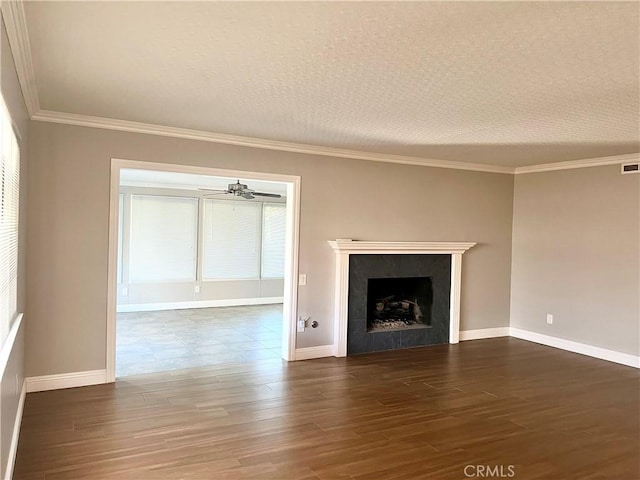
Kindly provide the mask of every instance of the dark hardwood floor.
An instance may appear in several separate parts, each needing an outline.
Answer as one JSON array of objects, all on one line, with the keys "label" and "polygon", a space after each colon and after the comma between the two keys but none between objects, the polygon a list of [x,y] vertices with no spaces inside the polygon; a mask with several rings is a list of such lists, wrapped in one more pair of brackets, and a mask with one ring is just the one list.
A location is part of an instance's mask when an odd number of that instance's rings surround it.
[{"label": "dark hardwood floor", "polygon": [[306,479],[438,479],[492,478],[537,479],[610,479],[633,480],[640,479],[639,370],[510,338],[501,338],[349,357],[320,359],[287,364],[278,360],[210,367],[127,378],[114,384],[27,394],[15,468],[14,479]]}]

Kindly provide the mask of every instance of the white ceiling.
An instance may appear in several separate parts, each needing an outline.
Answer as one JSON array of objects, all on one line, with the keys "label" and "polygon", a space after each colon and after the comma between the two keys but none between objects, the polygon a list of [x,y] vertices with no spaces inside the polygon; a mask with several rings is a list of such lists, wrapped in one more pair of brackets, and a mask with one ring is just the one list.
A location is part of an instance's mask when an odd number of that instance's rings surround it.
[{"label": "white ceiling", "polygon": [[639,152],[639,71],[639,2],[87,2],[28,2],[24,6],[40,109],[274,140],[378,153],[513,167]]},{"label": "white ceiling", "polygon": [[120,169],[120,185],[126,186],[181,189],[186,190],[211,189],[222,190],[227,189],[229,184],[239,181],[247,185],[249,189],[259,192],[279,194],[285,196],[287,192],[286,184],[278,182],[231,177],[222,177],[198,174],[179,173],[173,172],[153,170],[125,169]]}]

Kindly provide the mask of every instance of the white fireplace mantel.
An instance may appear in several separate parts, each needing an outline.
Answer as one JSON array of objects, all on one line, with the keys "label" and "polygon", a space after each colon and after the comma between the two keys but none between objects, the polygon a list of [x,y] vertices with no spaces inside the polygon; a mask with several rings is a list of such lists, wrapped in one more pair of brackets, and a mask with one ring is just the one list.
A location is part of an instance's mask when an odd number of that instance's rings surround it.
[{"label": "white fireplace mantel", "polygon": [[334,342],[335,356],[340,357],[346,356],[347,352],[348,293],[349,289],[349,255],[357,254],[450,254],[452,262],[451,267],[450,328],[449,343],[459,343],[460,305],[461,273],[462,254],[475,245],[475,242],[394,242],[356,241],[348,239],[338,239],[329,242],[336,256],[335,303],[334,328]]}]

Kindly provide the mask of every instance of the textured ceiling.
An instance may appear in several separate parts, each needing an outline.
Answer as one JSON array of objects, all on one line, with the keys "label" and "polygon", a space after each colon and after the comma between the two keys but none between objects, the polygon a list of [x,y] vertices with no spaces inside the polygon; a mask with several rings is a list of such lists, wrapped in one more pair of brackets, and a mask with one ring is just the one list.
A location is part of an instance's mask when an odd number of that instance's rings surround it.
[{"label": "textured ceiling", "polygon": [[511,167],[639,152],[639,2],[387,2],[26,2],[25,7],[38,95],[42,109],[291,142],[427,158],[491,164]]}]

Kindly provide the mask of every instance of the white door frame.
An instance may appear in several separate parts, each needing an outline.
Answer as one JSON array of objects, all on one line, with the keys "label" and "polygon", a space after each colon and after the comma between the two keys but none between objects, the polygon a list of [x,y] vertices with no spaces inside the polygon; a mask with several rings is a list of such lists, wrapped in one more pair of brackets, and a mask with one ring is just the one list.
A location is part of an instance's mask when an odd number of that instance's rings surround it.
[{"label": "white door frame", "polygon": [[297,176],[246,171],[139,161],[112,158],[111,163],[109,227],[108,268],[106,349],[106,379],[107,383],[115,381],[117,292],[117,261],[119,210],[120,170],[125,169],[134,169],[238,178],[247,178],[285,183],[287,187],[286,219],[285,268],[283,310],[283,333],[282,358],[288,361],[295,360],[298,285],[299,237],[300,209],[300,188],[301,178]]}]

